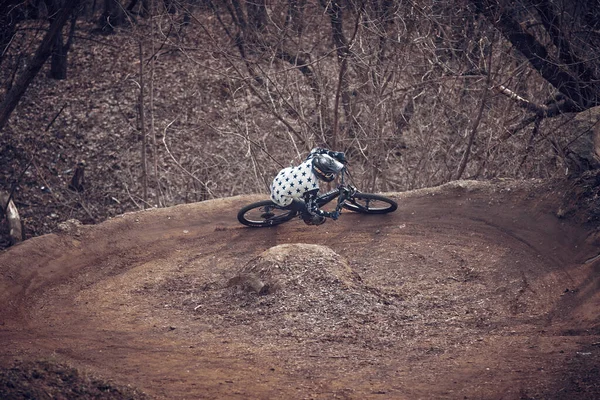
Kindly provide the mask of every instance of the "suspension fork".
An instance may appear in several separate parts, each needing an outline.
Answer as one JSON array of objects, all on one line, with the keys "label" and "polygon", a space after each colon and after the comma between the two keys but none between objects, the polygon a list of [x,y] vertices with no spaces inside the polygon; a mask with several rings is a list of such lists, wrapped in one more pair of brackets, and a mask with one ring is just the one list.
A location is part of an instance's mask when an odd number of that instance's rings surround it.
[{"label": "suspension fork", "polygon": [[[345,166],[341,173],[341,181],[339,186],[322,195],[318,196],[316,200],[318,207],[321,207],[326,204],[333,200],[341,194],[340,189],[341,187],[345,187],[345,175],[349,173]],[[343,198],[342,202],[346,200]]]}]

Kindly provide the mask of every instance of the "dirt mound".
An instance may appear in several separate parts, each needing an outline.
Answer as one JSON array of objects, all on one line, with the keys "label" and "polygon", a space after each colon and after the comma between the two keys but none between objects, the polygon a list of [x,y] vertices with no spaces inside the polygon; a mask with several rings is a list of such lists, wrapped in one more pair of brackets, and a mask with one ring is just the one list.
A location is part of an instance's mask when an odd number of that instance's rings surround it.
[{"label": "dirt mound", "polygon": [[[165,281],[161,287],[161,292],[180,297],[171,301],[187,312],[193,313],[194,320],[209,325],[218,321],[219,331],[227,331],[229,336],[239,335],[240,340],[251,338],[257,341],[264,341],[265,336],[282,338],[293,335],[297,340],[303,340],[369,344],[386,342],[391,343],[396,339],[396,333],[402,331],[398,325],[398,315],[402,313],[402,299],[398,293],[391,290],[387,292],[365,284],[344,258],[327,246],[312,244],[296,243],[278,245],[270,248],[248,262],[225,282],[200,282],[194,277],[188,275]],[[196,282],[185,290],[185,282]]]},{"label": "dirt mound", "polygon": [[88,375],[68,366],[45,361],[29,362],[18,361],[9,367],[0,369],[0,399],[58,399],[81,400],[93,399],[116,400],[138,400],[149,399],[146,395],[128,387],[122,387]]},{"label": "dirt mound", "polygon": [[562,204],[557,213],[561,217],[571,217],[583,223],[588,223],[592,222],[597,229],[600,219],[600,206],[598,199],[600,196],[600,171],[594,170],[582,174],[571,181],[569,187],[564,196]]},{"label": "dirt mound", "polygon": [[[259,257],[248,262],[236,276],[230,279],[227,286],[240,288],[260,295],[277,293],[287,295],[288,298],[290,294],[308,296],[312,293],[317,293],[325,288],[335,290],[347,290],[355,286],[354,282],[361,279],[350,268],[344,259],[328,247],[312,244],[283,244],[271,248],[262,253]],[[325,296],[325,292],[319,294]]]}]

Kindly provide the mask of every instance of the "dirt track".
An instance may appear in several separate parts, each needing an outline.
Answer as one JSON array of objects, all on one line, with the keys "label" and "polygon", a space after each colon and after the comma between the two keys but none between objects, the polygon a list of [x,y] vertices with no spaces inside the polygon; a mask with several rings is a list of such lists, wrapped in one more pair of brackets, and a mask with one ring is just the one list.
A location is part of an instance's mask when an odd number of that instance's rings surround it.
[{"label": "dirt track", "polygon": [[[558,206],[552,195],[527,184],[458,182],[439,189],[392,195],[400,204],[395,214],[365,217],[346,211],[338,221],[311,228],[296,220],[273,229],[253,229],[240,226],[235,217],[237,209],[259,197],[239,197],[124,215],[96,226],[69,226],[63,233],[32,239],[0,255],[0,360],[5,367],[15,360],[46,360],[62,362],[124,385],[131,385],[153,397],[175,399],[221,398],[478,399],[591,399],[600,397],[600,262],[593,259],[600,251],[600,246],[586,230],[554,215]],[[315,244],[320,246],[282,246],[270,251],[294,251],[292,258],[278,257],[286,288],[261,297],[226,283],[265,251],[281,244]]]}]

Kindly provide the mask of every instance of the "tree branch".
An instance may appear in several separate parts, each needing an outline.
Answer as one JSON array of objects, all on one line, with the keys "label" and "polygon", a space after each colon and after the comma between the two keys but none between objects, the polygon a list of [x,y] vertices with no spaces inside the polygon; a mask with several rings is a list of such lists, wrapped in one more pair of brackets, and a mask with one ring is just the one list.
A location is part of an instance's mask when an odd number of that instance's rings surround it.
[{"label": "tree branch", "polygon": [[497,0],[470,0],[476,9],[480,13],[492,24],[511,42],[513,46],[525,56],[533,67],[539,72],[541,76],[573,102],[576,111],[582,111],[600,104],[600,89],[597,82],[589,82],[573,75],[563,69],[560,64],[549,55],[547,50],[533,35],[528,32],[513,18],[509,9],[501,6]]},{"label": "tree branch", "polygon": [[554,99],[550,100],[548,104],[538,104],[524,98],[505,86],[500,84],[496,84],[492,88],[497,92],[516,102],[521,107],[536,114],[536,117],[549,118],[563,113],[580,111],[578,107],[573,102],[563,98],[558,100]]},{"label": "tree branch", "polygon": [[593,72],[586,68],[584,63],[573,52],[569,42],[561,29],[561,25],[559,17],[553,11],[552,6],[548,0],[538,0],[535,4],[536,9],[541,19],[543,25],[558,50],[558,57],[567,67],[572,70],[582,79],[587,82],[596,81]]}]

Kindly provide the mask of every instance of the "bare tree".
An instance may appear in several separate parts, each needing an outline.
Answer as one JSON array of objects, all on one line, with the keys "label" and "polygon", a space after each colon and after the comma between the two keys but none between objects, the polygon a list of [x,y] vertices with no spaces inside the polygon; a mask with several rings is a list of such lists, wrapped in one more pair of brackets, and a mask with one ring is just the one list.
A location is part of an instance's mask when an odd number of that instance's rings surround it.
[{"label": "bare tree", "polygon": [[0,131],[2,131],[12,112],[29,85],[35,77],[51,54],[56,37],[59,33],[71,15],[78,6],[80,2],[79,0],[73,0],[66,3],[58,12],[55,19],[52,22],[46,34],[29,63],[27,68],[20,74],[16,82],[6,94],[4,99],[0,106]]},{"label": "bare tree", "polygon": [[[77,17],[77,13],[76,11],[72,13],[69,32],[66,41],[64,40],[62,30],[61,30],[55,35],[51,59],[51,66],[49,76],[53,79],[62,80],[67,78],[67,55],[74,39]],[[62,6],[63,1],[57,0],[49,0],[48,4],[49,20],[51,24],[58,14]]]},{"label": "bare tree", "polygon": [[[562,112],[582,111],[600,104],[600,82],[597,77],[597,71],[600,66],[595,57],[588,58],[588,54],[596,54],[600,49],[600,41],[589,31],[583,37],[578,33],[580,29],[585,31],[591,28],[586,17],[591,13],[598,12],[590,2],[576,3],[561,0],[521,1],[522,13],[515,13],[514,8],[495,0],[471,0],[478,12],[485,16],[512,44],[518,51],[522,53],[537,71],[564,96],[560,102],[553,98],[552,107],[538,107],[539,112],[549,116]],[[532,27],[543,26],[543,30]]]},{"label": "bare tree", "polygon": [[[574,2],[562,0],[523,0],[518,3],[518,7],[499,0],[470,0],[477,12],[484,16],[528,61],[541,77],[554,87],[556,92],[546,99],[531,99],[504,85],[497,85],[496,89],[535,115],[525,120],[527,124],[535,123],[539,125],[540,118],[554,117],[566,113],[576,113],[591,109],[600,105],[600,63],[597,56],[600,52],[600,37],[597,33],[599,25],[600,11],[598,2]],[[595,131],[591,148],[577,150],[574,155],[577,171],[600,166],[600,130]],[[586,160],[585,167],[579,160]]]}]

